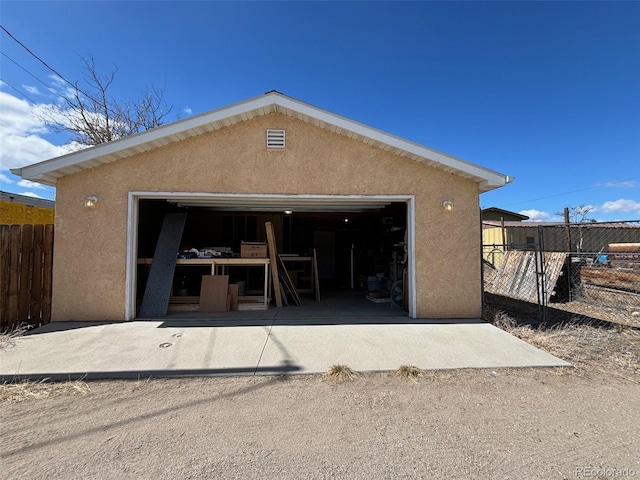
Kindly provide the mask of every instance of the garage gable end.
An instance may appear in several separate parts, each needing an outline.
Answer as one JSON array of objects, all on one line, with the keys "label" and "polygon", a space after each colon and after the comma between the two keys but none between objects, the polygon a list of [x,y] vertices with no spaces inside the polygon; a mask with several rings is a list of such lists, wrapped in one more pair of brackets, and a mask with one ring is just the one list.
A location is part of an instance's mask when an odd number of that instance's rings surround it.
[{"label": "garage gable end", "polygon": [[[18,169],[12,169],[13,173],[25,179],[49,185],[55,185],[59,178],[171,144],[183,140],[217,130],[258,117],[274,113],[279,113],[375,147],[476,182],[481,192],[495,189],[510,183],[513,178],[469,162],[376,129],[272,91],[264,95],[219,109],[198,115],[116,140]],[[280,149],[286,147],[286,132],[273,130],[266,132],[265,143],[268,148]]]}]

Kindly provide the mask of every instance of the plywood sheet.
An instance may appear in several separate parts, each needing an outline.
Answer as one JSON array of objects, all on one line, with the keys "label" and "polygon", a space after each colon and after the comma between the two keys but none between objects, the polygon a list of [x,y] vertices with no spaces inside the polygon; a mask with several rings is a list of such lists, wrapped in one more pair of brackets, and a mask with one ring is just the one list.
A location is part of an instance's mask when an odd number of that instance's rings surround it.
[{"label": "plywood sheet", "polygon": [[223,312],[227,311],[227,299],[229,283],[229,275],[204,275],[202,279],[200,295],[200,300],[199,311],[208,313]]},{"label": "plywood sheet", "polygon": [[166,316],[176,263],[176,255],[178,251],[186,219],[186,213],[169,213],[165,215],[157,243],[142,302],[139,317],[144,318],[154,318]]},{"label": "plywood sheet", "polygon": [[[486,290],[490,293],[518,299],[534,303],[538,303],[538,292],[539,284],[537,278],[536,257],[538,253],[531,251],[508,251],[505,255],[501,265],[495,273],[491,282],[486,284]],[[543,258],[544,274],[544,281],[546,302],[548,302],[554,291],[566,260],[567,254],[563,252],[545,252]]]}]

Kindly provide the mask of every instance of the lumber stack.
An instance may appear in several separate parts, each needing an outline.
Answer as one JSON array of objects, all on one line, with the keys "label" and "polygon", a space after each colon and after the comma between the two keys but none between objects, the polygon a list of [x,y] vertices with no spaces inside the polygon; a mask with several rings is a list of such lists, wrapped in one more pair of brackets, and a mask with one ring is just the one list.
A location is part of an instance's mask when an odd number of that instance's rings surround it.
[{"label": "lumber stack", "polygon": [[612,269],[604,267],[583,267],[580,271],[581,278],[583,283],[608,288],[624,290],[637,293],[640,293],[640,271],[629,269]]},{"label": "lumber stack", "polygon": [[301,306],[302,302],[278,252],[272,222],[266,222],[265,224],[268,252],[270,260],[272,279],[276,304],[277,307],[287,306],[291,304]]}]

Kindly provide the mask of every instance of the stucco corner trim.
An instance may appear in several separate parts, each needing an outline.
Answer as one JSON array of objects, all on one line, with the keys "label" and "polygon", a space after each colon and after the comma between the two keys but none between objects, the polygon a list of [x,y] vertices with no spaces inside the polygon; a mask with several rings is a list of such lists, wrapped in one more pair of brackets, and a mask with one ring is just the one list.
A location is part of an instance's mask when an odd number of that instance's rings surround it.
[{"label": "stucco corner trim", "polygon": [[138,230],[137,228],[138,220],[138,211],[139,197],[132,192],[128,192],[127,237],[126,267],[125,282],[125,320],[129,321],[135,319],[136,310],[135,301],[135,290],[137,279],[137,265],[136,250]]}]

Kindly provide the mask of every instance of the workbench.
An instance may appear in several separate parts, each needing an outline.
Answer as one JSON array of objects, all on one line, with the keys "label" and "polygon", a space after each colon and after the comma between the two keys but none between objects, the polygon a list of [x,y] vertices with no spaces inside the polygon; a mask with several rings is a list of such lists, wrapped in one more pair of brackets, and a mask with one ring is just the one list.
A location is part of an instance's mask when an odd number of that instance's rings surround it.
[{"label": "workbench", "polygon": [[[176,266],[211,266],[211,275],[220,275],[228,273],[228,268],[237,266],[248,267],[253,266],[257,267],[264,266],[264,296],[239,296],[238,310],[267,309],[269,305],[270,291],[269,273],[270,259],[266,258],[239,258],[213,257],[211,258],[200,258],[176,259]],[[139,258],[137,263],[144,265],[151,265],[154,259],[150,258]],[[184,297],[188,299],[193,299],[194,303],[199,303],[199,297]],[[172,297],[170,303],[179,298],[181,297]],[[184,305],[185,302],[175,301]]]}]

